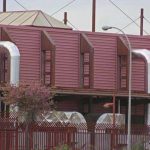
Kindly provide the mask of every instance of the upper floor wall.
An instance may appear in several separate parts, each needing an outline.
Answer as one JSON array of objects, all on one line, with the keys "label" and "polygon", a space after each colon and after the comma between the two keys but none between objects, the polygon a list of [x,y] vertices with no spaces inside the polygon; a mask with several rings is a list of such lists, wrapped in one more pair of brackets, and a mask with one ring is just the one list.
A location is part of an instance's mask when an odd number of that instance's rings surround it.
[{"label": "upper floor wall", "polygon": [[[128,79],[128,69],[123,69],[122,72],[123,76],[121,75],[119,67],[120,67],[120,63],[118,53],[118,37],[123,35],[109,34],[99,33],[83,32],[67,30],[55,29],[45,29],[29,27],[2,26],[1,26],[0,35],[1,40],[10,40],[7,36],[4,36],[2,28],[5,28],[8,34],[11,39],[11,41],[15,43],[19,49],[21,57],[20,58],[20,81],[30,82],[33,81],[42,81],[44,78],[50,82],[53,82],[53,87],[60,88],[70,88],[75,89],[80,88],[84,88],[84,80],[86,79],[85,83],[89,83],[93,85],[85,88],[89,88],[102,91],[121,91],[120,87],[121,81],[124,86],[128,87],[128,83],[126,82]],[[132,71],[132,90],[138,92],[147,92],[147,67],[144,59],[133,56]],[[150,49],[150,37],[129,36],[130,41],[133,49],[139,49],[141,48]],[[49,43],[45,43],[43,42],[49,39]],[[126,76],[126,81],[121,80]],[[87,58],[83,60],[86,54]],[[128,68],[128,57],[127,60],[126,58]],[[47,55],[46,51],[50,52]],[[126,91],[129,89],[122,89]],[[44,39],[42,34],[44,33]]]}]

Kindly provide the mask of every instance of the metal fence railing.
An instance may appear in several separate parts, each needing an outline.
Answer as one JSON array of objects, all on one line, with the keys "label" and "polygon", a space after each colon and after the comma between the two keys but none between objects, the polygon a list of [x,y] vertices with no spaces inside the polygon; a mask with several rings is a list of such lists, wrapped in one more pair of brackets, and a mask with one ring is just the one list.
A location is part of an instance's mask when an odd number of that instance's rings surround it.
[{"label": "metal fence railing", "polygon": [[[16,120],[7,118],[8,119],[0,119],[0,150],[58,150],[62,149],[59,147],[66,146],[70,148],[67,150],[122,150],[126,147],[127,143],[127,129],[125,126],[119,127],[121,126],[114,126],[106,124],[92,124],[90,123],[86,124],[78,123],[80,124],[58,123],[39,122],[29,123],[20,123]],[[135,125],[137,126],[132,126],[131,131],[131,140],[132,146],[139,144],[145,150],[150,150],[150,126],[141,126]]]}]

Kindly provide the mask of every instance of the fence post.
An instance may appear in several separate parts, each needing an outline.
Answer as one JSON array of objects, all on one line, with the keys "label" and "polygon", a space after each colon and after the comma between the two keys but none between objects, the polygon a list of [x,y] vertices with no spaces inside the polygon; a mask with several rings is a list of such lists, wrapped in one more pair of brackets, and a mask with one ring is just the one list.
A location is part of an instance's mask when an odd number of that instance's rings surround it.
[{"label": "fence post", "polygon": [[95,147],[95,127],[96,123],[88,123],[88,130],[90,134],[90,147]]},{"label": "fence post", "polygon": [[27,123],[24,124],[26,124],[25,131],[25,148],[26,150],[30,150],[30,134],[29,136],[30,128],[31,123],[30,125],[28,121]]},{"label": "fence post", "polygon": [[29,150],[30,150],[34,149],[33,140],[33,136],[34,128],[36,127],[34,123],[30,123],[29,131],[28,136],[29,134],[29,140],[28,138],[29,142]]},{"label": "fence post", "polygon": [[71,145],[71,137],[70,130],[67,126],[67,146],[68,144],[70,148]]},{"label": "fence post", "polygon": [[118,135],[117,129],[114,128],[114,126],[111,130],[111,150],[116,150],[116,149],[118,146],[117,142],[118,144],[118,137],[117,139]]},{"label": "fence post", "polygon": [[16,128],[15,139],[15,150],[18,150],[18,124]]},{"label": "fence post", "polygon": [[12,136],[12,131],[10,130],[6,130],[6,150],[9,150],[10,146],[11,148],[10,141],[13,137]]}]

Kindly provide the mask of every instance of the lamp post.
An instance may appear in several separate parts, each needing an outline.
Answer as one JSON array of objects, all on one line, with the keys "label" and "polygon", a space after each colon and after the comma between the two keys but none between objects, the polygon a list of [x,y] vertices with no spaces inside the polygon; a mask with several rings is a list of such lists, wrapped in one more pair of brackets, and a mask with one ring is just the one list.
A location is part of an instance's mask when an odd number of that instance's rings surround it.
[{"label": "lamp post", "polygon": [[116,27],[107,26],[103,26],[102,29],[106,31],[107,30],[112,29],[116,29],[120,31],[125,37],[128,45],[129,53],[128,51],[129,59],[129,72],[128,77],[129,75],[128,80],[129,78],[128,83],[128,128],[127,143],[127,150],[131,150],[131,85],[132,69],[132,53],[131,44],[128,37],[123,30],[120,29]]}]

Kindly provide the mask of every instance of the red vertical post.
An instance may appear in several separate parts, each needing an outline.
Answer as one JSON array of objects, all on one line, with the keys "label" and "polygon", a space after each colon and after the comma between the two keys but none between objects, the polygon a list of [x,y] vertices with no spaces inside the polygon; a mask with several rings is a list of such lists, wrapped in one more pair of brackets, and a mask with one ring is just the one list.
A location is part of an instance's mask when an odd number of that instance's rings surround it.
[{"label": "red vertical post", "polygon": [[18,150],[18,126],[16,124],[17,128],[16,126],[16,130],[15,135],[16,133],[15,138],[15,150]]},{"label": "red vertical post", "polygon": [[143,25],[144,13],[144,9],[142,7],[141,11],[140,20],[140,35],[143,36]]},{"label": "red vertical post", "polygon": [[115,94],[113,97],[113,127],[115,127]]},{"label": "red vertical post", "polygon": [[115,121],[116,123],[115,119],[116,121],[115,116],[115,93],[113,96],[113,111],[112,109],[113,113],[113,128],[111,138],[112,138],[111,143],[111,149],[114,150],[116,148],[116,144],[117,140],[116,142],[117,138],[115,136]]},{"label": "red vertical post", "polygon": [[67,25],[67,12],[64,12],[64,24]]},{"label": "red vertical post", "polygon": [[95,25],[96,11],[96,0],[93,0],[92,13],[92,32],[95,32]]},{"label": "red vertical post", "polygon": [[3,12],[6,12],[6,0],[3,0]]},{"label": "red vertical post", "polygon": [[33,135],[35,124],[31,123],[30,122],[29,129],[29,134],[28,132],[29,136],[28,138],[30,138],[29,141],[29,149],[32,150],[34,148],[33,143]]}]

